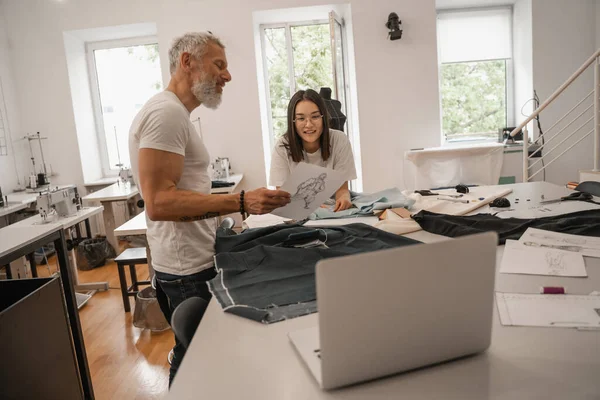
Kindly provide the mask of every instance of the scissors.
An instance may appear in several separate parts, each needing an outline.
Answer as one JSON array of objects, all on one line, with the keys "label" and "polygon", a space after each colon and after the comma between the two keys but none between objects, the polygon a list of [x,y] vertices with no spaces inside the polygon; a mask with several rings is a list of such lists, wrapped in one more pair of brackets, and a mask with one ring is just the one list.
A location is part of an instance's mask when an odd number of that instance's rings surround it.
[{"label": "scissors", "polygon": [[540,204],[545,204],[556,203],[564,201],[589,201],[593,200],[593,196],[591,194],[584,192],[576,192],[572,193],[567,196],[562,197],[558,199],[549,200],[541,201]]},{"label": "scissors", "polygon": [[439,193],[435,193],[430,190],[415,190],[414,193],[417,193],[423,196],[430,196],[439,195]]},{"label": "scissors", "polygon": [[415,190],[414,193],[417,193],[423,196],[444,196],[454,198],[458,198],[463,197],[463,194],[459,194],[455,195],[451,194],[442,194],[433,192],[430,190]]}]

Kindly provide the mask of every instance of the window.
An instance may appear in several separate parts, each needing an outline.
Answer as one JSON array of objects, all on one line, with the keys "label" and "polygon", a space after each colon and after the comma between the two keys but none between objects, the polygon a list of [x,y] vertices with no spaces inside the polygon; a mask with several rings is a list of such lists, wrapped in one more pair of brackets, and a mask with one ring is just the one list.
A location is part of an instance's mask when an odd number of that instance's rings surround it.
[{"label": "window", "polygon": [[454,142],[472,140],[498,140],[500,129],[514,124],[512,48],[512,9],[507,7],[485,9],[450,11],[439,11],[437,20],[440,96],[442,119],[442,139],[446,142]]},{"label": "window", "polygon": [[262,26],[263,41],[270,111],[271,146],[276,140],[285,133],[287,126],[287,106],[292,95],[299,90],[313,89],[318,92],[321,87],[333,88],[333,75],[329,24],[326,20],[321,22],[292,25],[286,24]]},{"label": "window", "polygon": [[132,121],[142,105],[151,97],[163,89],[157,41],[155,37],[149,37],[105,42],[87,43],[87,50],[95,112],[97,130],[104,175],[108,176],[116,174],[121,166],[130,167],[128,144],[129,129]]},{"label": "window", "polygon": [[[265,99],[263,121],[265,128],[264,142],[267,178],[269,173],[271,150],[276,142],[287,130],[287,106],[292,95],[299,90],[313,89],[318,92],[323,86],[332,89],[332,98],[340,101],[342,113],[347,117],[344,129],[352,144],[358,138],[353,135],[353,123],[348,101],[350,92],[347,75],[348,64],[345,22],[332,10],[328,16],[330,20],[314,18],[309,21],[297,19],[292,22],[273,23],[256,25],[260,36],[260,50],[265,89]],[[349,184],[354,189],[360,187],[360,179]],[[321,10],[312,15],[326,17]],[[295,18],[297,13],[295,12],[290,17]],[[360,156],[355,153],[355,161]]]}]

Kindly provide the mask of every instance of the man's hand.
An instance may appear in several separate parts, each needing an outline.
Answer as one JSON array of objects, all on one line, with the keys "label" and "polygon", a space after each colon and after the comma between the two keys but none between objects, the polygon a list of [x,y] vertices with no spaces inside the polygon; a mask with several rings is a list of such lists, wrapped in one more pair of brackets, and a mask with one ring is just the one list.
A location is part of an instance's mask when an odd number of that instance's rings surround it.
[{"label": "man's hand", "polygon": [[245,192],[244,199],[244,208],[247,213],[252,214],[264,214],[269,213],[275,209],[287,205],[291,201],[289,193],[281,190],[271,190],[264,188],[260,188],[252,191]]}]

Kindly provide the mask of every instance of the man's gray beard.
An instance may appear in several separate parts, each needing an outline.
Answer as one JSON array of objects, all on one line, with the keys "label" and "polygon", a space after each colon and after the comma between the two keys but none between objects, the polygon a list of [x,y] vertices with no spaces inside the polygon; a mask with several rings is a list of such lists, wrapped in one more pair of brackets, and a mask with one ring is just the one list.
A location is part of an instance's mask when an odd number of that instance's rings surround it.
[{"label": "man's gray beard", "polygon": [[216,80],[199,80],[193,84],[191,90],[195,97],[207,108],[214,109],[218,108],[220,104],[222,99],[221,93],[217,93],[217,87]]}]

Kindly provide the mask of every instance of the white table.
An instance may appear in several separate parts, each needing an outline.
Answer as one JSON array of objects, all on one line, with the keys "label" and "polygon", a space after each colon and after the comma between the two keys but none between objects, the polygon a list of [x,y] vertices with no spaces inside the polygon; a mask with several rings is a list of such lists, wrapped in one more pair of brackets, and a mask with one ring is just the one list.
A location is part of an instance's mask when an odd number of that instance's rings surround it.
[{"label": "white table", "polygon": [[8,201],[10,202],[4,204],[4,206],[0,207],[0,217],[6,216],[18,211],[25,209],[29,207],[29,204],[25,203],[16,202],[12,202]]},{"label": "white table", "polygon": [[114,231],[115,236],[119,237],[128,236],[141,235],[145,235],[147,230],[147,225],[145,211],[143,211],[122,225],[116,228]]},{"label": "white table", "polygon": [[146,236],[147,226],[145,211],[142,212],[114,230],[114,234],[116,237],[135,236],[143,236],[144,238],[149,276],[149,280],[153,280],[152,279],[154,275],[154,271],[152,267],[152,258],[150,248],[147,241],[145,237]]},{"label": "white table", "polygon": [[[23,220],[11,225],[5,229],[9,230],[16,229],[22,230],[32,229],[34,230],[40,227],[55,227],[59,229],[65,230],[65,235],[68,239],[72,238],[68,229],[86,220],[95,215],[102,213],[104,207],[85,207],[72,216],[66,217],[59,217],[52,215],[44,221],[39,214]],[[76,258],[72,252],[68,252],[71,259],[70,265],[74,288],[78,291],[94,291],[98,290],[105,291],[109,289],[109,282],[81,283],[78,280]]]},{"label": "white table", "polygon": [[[53,189],[75,188],[75,185],[69,184],[65,185],[49,185],[44,189],[37,189],[33,192],[26,191],[5,193],[8,203],[4,207],[0,207],[0,217],[9,215],[15,212],[28,208],[32,204],[37,202],[37,198],[41,192],[50,189],[55,190]],[[7,221],[7,225],[9,225],[9,221]]]},{"label": "white table", "polygon": [[88,182],[84,182],[84,186],[89,187],[107,186],[111,185],[115,183],[119,180],[119,178],[115,176],[115,177],[102,178],[94,181]]},{"label": "white table", "polygon": [[[139,192],[136,186],[129,183],[124,183],[118,182],[98,191],[92,193],[83,197],[84,202],[100,202],[104,208],[103,217],[104,225],[108,242],[112,245],[114,249],[118,252],[118,243],[114,234],[114,230],[116,227],[115,217],[113,207],[113,202],[122,201],[129,201],[139,194]],[[126,207],[127,216],[125,220],[129,219],[131,214],[134,213],[133,207]]]},{"label": "white table", "polygon": [[0,229],[0,259],[16,249],[27,246],[32,243],[54,232],[61,230],[61,226],[51,225],[38,225],[40,226],[28,227],[19,227],[11,226]]},{"label": "white table", "polygon": [[[495,308],[491,348],[485,353],[445,364],[329,392],[321,391],[309,371],[300,360],[287,337],[289,331],[315,326],[319,318],[314,314],[269,325],[265,325],[223,312],[218,304],[212,300],[187,352],[167,398],[180,400],[197,398],[199,392],[205,398],[242,399],[438,399],[524,399],[543,398],[600,399],[600,331],[581,332],[573,329],[545,328],[504,327],[500,324]],[[586,263],[589,277],[585,279],[501,274],[496,274],[496,290],[532,293],[537,293],[541,285],[566,285],[572,294],[588,294],[594,290],[600,290],[600,259],[588,259]],[[567,189],[545,183],[512,185],[515,191],[509,196],[513,199],[519,198],[519,204],[512,207],[523,211],[535,206],[534,197],[542,194],[568,194]],[[449,239],[421,231],[406,236],[429,242]],[[502,245],[498,250],[498,269],[503,249]]]},{"label": "white table", "polygon": [[211,190],[211,194],[227,194],[234,193],[239,185],[239,184],[243,178],[244,174],[232,174],[226,181],[235,183],[234,184],[234,185],[228,187],[218,188],[212,188]]},{"label": "white table", "polygon": [[37,193],[18,192],[14,193],[10,193],[6,194],[5,205],[2,207],[0,207],[0,217],[6,217],[6,225],[10,225],[10,221],[9,216],[14,213],[28,208],[31,204],[36,202],[37,197]]}]

